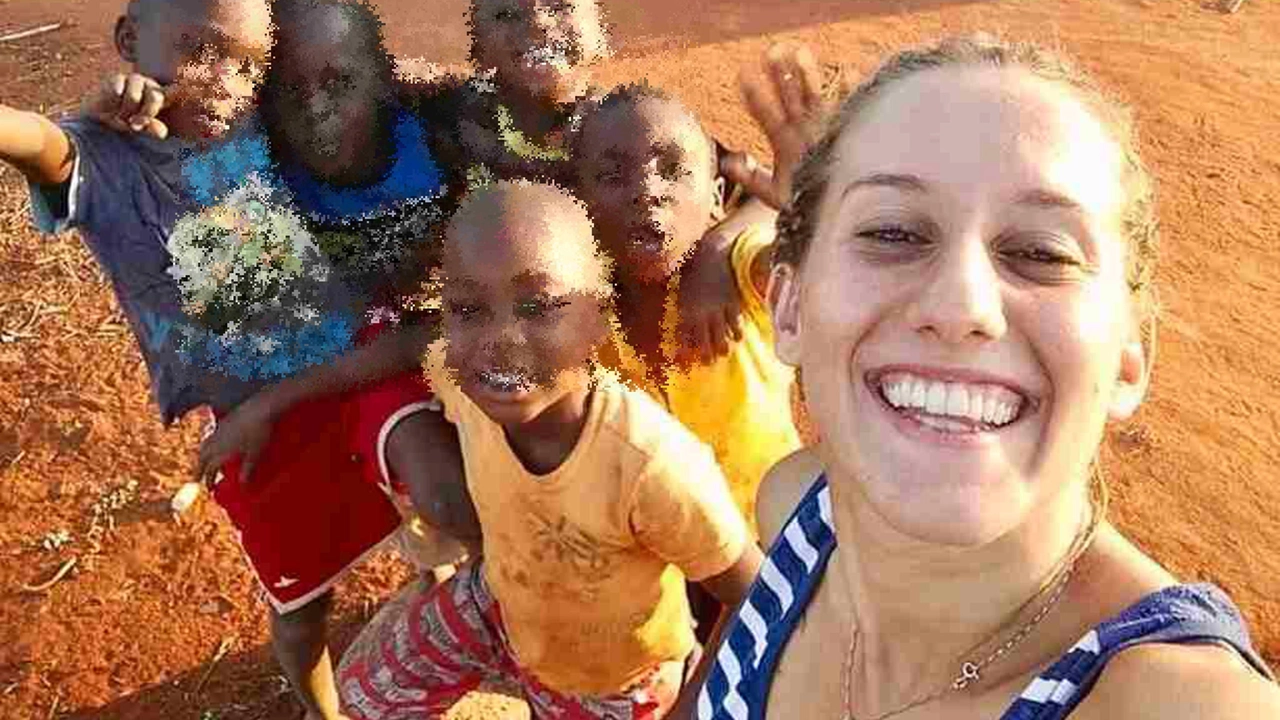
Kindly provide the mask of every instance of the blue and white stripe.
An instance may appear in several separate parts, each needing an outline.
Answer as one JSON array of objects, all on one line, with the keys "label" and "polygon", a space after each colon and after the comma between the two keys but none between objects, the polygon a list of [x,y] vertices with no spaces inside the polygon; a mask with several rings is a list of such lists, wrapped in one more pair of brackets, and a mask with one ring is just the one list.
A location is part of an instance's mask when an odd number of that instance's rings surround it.
[{"label": "blue and white stripe", "polygon": [[775,542],[763,564],[760,573],[736,616],[728,628],[712,669],[698,698],[697,713],[698,720],[746,720],[759,717],[762,711],[760,699],[767,690],[767,683],[777,654],[809,599],[836,544],[829,492],[825,478],[820,478],[810,489]]},{"label": "blue and white stripe", "polygon": [[[768,553],[760,574],[729,627],[697,702],[697,720],[763,720],[776,660],[813,594],[837,544],[831,510],[830,493],[825,478],[817,479]],[[1236,650],[1261,676],[1272,678],[1271,672],[1252,646],[1239,611],[1221,590],[1209,584],[1173,586],[1147,596],[1120,614],[1089,631],[1056,662],[1023,690],[1002,716],[1002,720],[1064,720],[1090,690],[1107,661],[1119,651],[1136,644],[1152,642],[1218,642]]]}]

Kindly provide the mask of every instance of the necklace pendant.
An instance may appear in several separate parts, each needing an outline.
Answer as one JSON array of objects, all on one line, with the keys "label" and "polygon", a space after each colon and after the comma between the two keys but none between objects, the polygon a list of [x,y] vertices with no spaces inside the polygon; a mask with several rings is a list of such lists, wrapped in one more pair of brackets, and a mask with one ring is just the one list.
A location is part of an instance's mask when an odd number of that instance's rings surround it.
[{"label": "necklace pendant", "polygon": [[979,671],[976,665],[971,662],[965,662],[962,666],[960,676],[955,679],[952,686],[956,690],[963,690],[974,682],[980,679]]}]

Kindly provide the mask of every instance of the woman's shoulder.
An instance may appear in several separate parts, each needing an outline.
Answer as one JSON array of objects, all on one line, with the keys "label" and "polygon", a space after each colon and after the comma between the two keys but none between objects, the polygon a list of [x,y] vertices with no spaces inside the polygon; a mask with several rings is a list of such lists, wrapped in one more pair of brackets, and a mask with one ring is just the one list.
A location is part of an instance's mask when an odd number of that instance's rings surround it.
[{"label": "woman's shoulder", "polygon": [[816,453],[810,448],[802,448],[783,458],[766,473],[758,492],[756,513],[761,542],[764,547],[769,547],[781,532],[786,523],[824,469],[822,462]]},{"label": "woman's shoulder", "polygon": [[1234,649],[1216,644],[1179,644],[1153,643],[1134,646],[1115,655],[1107,664],[1092,691],[1072,714],[1072,720],[1132,719],[1189,720],[1227,720],[1280,717],[1280,687],[1258,674]]}]

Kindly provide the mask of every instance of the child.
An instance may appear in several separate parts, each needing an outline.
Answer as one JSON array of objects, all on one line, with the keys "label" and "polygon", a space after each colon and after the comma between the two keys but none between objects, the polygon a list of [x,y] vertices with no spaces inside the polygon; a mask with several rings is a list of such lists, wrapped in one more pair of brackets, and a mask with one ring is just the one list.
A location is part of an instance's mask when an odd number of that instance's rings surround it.
[{"label": "child", "polygon": [[680,319],[674,293],[695,243],[721,215],[713,143],[697,121],[679,102],[649,85],[637,84],[613,90],[584,122],[574,154],[578,188],[593,216],[598,239],[616,263],[618,326],[600,360],[649,394],[715,451],[741,513],[753,526],[755,495],[764,473],[775,463],[801,446],[792,422],[790,396],[793,373],[774,356],[772,330],[764,302],[772,235],[770,226],[751,225],[734,239],[729,258],[746,319],[728,354],[705,364],[679,360],[681,339],[674,331]]},{"label": "child", "polygon": [[[229,111],[246,105],[259,78],[256,68],[271,41],[265,5],[223,2],[166,3],[137,1],[116,27],[120,54],[161,79],[178,81],[165,88],[136,74],[123,83],[106,118],[114,129],[186,136],[196,132],[226,139],[177,161],[178,150],[190,151],[186,142],[111,133],[96,124],[70,125],[80,158],[68,184],[67,220],[80,225],[109,273],[150,364],[157,399],[167,422],[196,405],[209,404],[224,420],[214,437],[225,438],[260,415],[281,420],[269,445],[265,433],[248,433],[262,453],[256,487],[220,482],[214,493],[237,527],[248,556],[272,603],[272,635],[279,657],[312,717],[337,717],[330,667],[323,650],[328,587],[340,572],[395,531],[401,524],[400,514],[381,490],[361,477],[383,478],[421,456],[417,442],[406,443],[396,438],[438,428],[411,415],[427,403],[421,386],[402,378],[363,396],[360,403],[299,404],[288,418],[274,404],[256,383],[242,383],[182,361],[173,348],[171,328],[183,320],[179,290],[167,271],[171,262],[164,243],[176,217],[202,203],[216,202],[219,181],[239,171],[261,171],[268,164],[252,127]],[[409,168],[384,150],[381,168],[404,194],[435,189],[437,180],[427,155],[409,147]],[[370,378],[384,377],[400,366],[416,364],[416,339],[388,335],[372,358],[354,365]],[[17,118],[45,134],[45,155],[19,149],[35,184],[60,179],[29,157],[59,157],[57,127],[27,114]],[[358,40],[344,58],[370,50],[370,34],[336,32],[334,40]],[[299,19],[303,6],[281,2],[281,18]],[[133,189],[133,198],[106,198],[102,187]],[[325,371],[350,373],[351,359],[343,358]],[[49,214],[40,201],[49,191],[33,191],[38,216]],[[311,481],[303,491],[290,492],[289,479]],[[358,428],[355,458],[350,452],[349,426]],[[180,18],[171,15],[175,8],[202,12]],[[145,216],[119,214],[118,207],[135,208]],[[239,100],[195,103],[203,96]],[[374,28],[356,15],[352,27]],[[448,434],[428,447],[448,447]],[[233,464],[226,475],[248,477]],[[369,141],[357,132],[349,134],[358,143]],[[122,156],[106,158],[106,149]],[[210,87],[210,77],[224,86]],[[438,493],[433,502],[448,503]]]},{"label": "child", "polygon": [[443,585],[403,606],[402,613],[378,625],[384,633],[362,656],[344,658],[340,678],[345,711],[354,718],[401,716],[439,717],[465,693],[497,675],[519,684],[536,717],[594,718],[617,717],[661,718],[675,699],[695,644],[681,573],[702,582],[722,602],[733,607],[755,573],[759,557],[709,451],[647,397],[594,368],[593,356],[608,334],[608,263],[598,254],[585,208],[563,191],[545,184],[498,182],[474,192],[448,224],[444,257],[444,345],[434,345],[426,365],[450,420],[458,426],[470,487],[484,532],[484,555]]},{"label": "child", "polygon": [[[440,177],[426,144],[426,128],[397,104],[391,60],[383,45],[380,20],[369,5],[358,1],[281,0],[275,7],[276,30],[271,65],[261,93],[262,137],[250,132],[239,138],[239,149],[250,155],[261,147],[267,161],[237,163],[230,145],[202,177],[214,201],[220,173],[238,165],[255,166],[274,177],[309,220],[342,277],[377,315],[405,315],[406,325],[395,329],[377,322],[361,331],[361,347],[263,390],[220,419],[219,426],[201,449],[201,474],[221,466],[225,479],[213,491],[236,525],[248,557],[268,593],[277,654],[312,717],[332,717],[338,711],[325,646],[330,590],[341,574],[400,527],[400,516],[385,495],[405,490],[435,526],[467,539],[474,523],[462,480],[455,432],[436,413],[424,413],[434,398],[417,371],[418,357],[432,334],[430,321],[412,323],[398,301],[417,276],[397,284],[387,277],[398,270],[425,271],[431,249],[424,244]],[[445,564],[463,553],[457,544],[434,535],[418,545],[431,565]],[[447,468],[459,468],[451,484],[442,482]]]},{"label": "child", "polygon": [[[133,0],[115,26],[114,39],[119,56],[133,67],[131,75],[113,75],[86,105],[85,115],[56,124],[37,114],[0,106],[0,158],[16,167],[29,180],[34,220],[42,231],[51,233],[77,227],[112,283],[121,308],[137,340],[149,372],[153,397],[166,426],[198,405],[230,406],[248,391],[234,384],[220,382],[178,357],[173,326],[183,318],[178,288],[166,272],[171,260],[164,244],[176,218],[194,207],[183,188],[181,157],[196,145],[215,141],[229,130],[251,102],[269,45],[270,12],[266,0]],[[121,134],[111,128],[141,131]]]},{"label": "child", "polygon": [[607,53],[606,35],[596,0],[472,0],[469,7],[470,59],[477,75],[468,81],[449,86],[424,88],[420,113],[443,120],[448,126],[436,135],[434,149],[452,173],[448,184],[457,194],[495,178],[512,177],[562,178],[568,153],[567,135],[573,132],[591,97],[600,95],[590,87],[590,67]]}]

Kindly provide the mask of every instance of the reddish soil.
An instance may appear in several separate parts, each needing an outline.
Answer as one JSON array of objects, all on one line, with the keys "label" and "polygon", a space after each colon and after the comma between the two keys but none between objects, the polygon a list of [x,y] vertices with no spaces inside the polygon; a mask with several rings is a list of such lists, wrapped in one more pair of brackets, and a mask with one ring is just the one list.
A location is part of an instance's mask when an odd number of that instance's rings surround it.
[{"label": "reddish soil", "polygon": [[[1153,393],[1138,419],[1114,431],[1105,454],[1114,496],[1112,517],[1126,533],[1182,578],[1222,584],[1245,610],[1259,645],[1272,663],[1280,661],[1280,484],[1280,372],[1277,368],[1280,282],[1280,160],[1275,109],[1280,90],[1280,3],[1255,0],[1231,16],[1200,0],[1041,0],[1035,3],[928,0],[649,0],[611,3],[619,55],[600,74],[607,82],[646,76],[680,94],[725,142],[760,148],[760,137],[739,108],[734,73],[776,38],[804,39],[825,59],[864,72],[893,47],[950,32],[985,29],[1062,45],[1136,105],[1148,158],[1160,180],[1164,237],[1161,279],[1166,307]],[[167,513],[168,498],[190,473],[198,426],[194,417],[165,432],[148,400],[145,373],[107,285],[75,235],[43,239],[29,229],[23,190],[15,173],[0,169],[0,633],[0,716],[16,719],[285,718],[294,713],[269,652],[262,604],[220,511],[204,499],[178,524]],[[115,63],[109,36],[116,8],[98,0],[0,0],[0,33],[63,20],[72,25],[37,37],[0,44],[0,102],[52,112],[66,110]],[[381,0],[395,52],[453,63],[465,55],[464,1]],[[343,583],[337,608],[340,644],[410,575],[397,560],[380,557]],[[133,479],[137,496],[98,517],[102,529],[91,534],[95,504]],[[72,558],[76,566],[47,592],[24,592],[21,586],[45,581]],[[70,532],[72,542],[55,551],[40,547],[41,539],[60,529]],[[494,718],[494,705],[481,705],[468,715]],[[215,665],[210,662],[225,639],[229,650]]]}]

